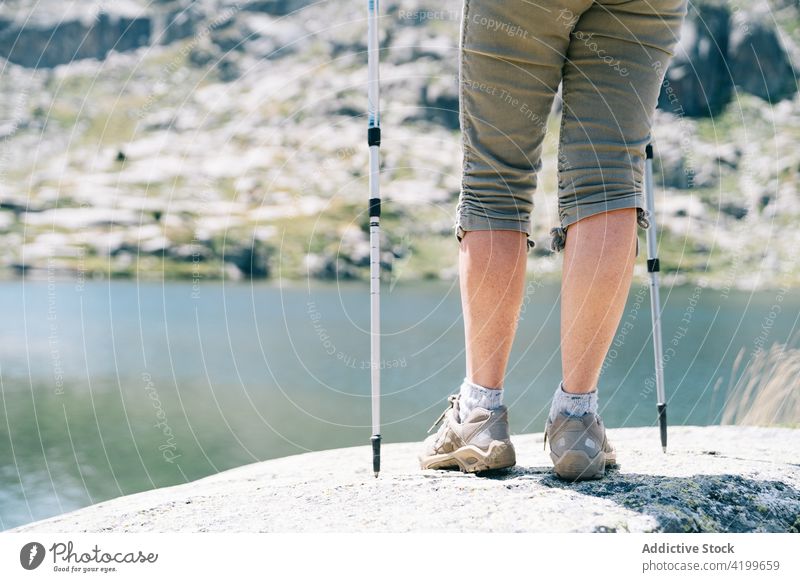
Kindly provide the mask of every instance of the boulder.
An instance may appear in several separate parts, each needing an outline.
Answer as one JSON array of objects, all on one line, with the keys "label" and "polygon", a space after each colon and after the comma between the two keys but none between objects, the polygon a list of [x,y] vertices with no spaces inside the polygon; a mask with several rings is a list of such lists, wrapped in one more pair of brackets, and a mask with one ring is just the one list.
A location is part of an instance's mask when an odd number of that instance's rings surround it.
[{"label": "boulder", "polygon": [[197,7],[194,2],[191,4],[177,8],[168,10],[163,14],[163,28],[158,38],[153,40],[163,45],[167,45],[179,40],[190,37],[196,32],[197,28],[204,18],[204,14]]},{"label": "boulder", "polygon": [[681,31],[681,37],[667,71],[658,102],[659,108],[691,117],[704,117],[716,115],[721,112],[731,99],[734,89],[755,95],[773,103],[791,97],[797,92],[796,74],[791,63],[791,58],[776,26],[773,14],[767,4],[761,3],[748,10],[738,10],[732,14],[727,4],[716,0],[702,0],[689,4],[689,11]]},{"label": "boulder", "polygon": [[727,6],[705,3],[690,3],[688,14],[681,30],[681,37],[666,73],[657,105],[666,111],[693,117],[717,115],[730,100],[732,89],[731,76],[726,62],[730,21],[730,12]]},{"label": "boulder", "polygon": [[428,121],[440,124],[449,129],[459,129],[459,106],[458,83],[456,78],[452,76],[442,76],[440,77],[431,77],[428,82],[422,86],[419,103],[421,111],[420,117]]},{"label": "boulder", "polygon": [[136,13],[126,8],[118,11],[112,2],[107,10],[102,10],[93,15],[89,12],[66,17],[57,10],[48,10],[36,4],[29,14],[21,13],[12,21],[5,21],[0,27],[0,55],[10,61],[27,67],[50,68],[79,59],[89,58],[104,59],[111,50],[123,52],[150,45],[152,20],[149,15]]},{"label": "boulder", "polygon": [[773,103],[793,96],[797,91],[797,78],[789,57],[782,43],[770,12],[753,11],[738,13],[733,17],[728,52],[728,61],[733,73],[733,81],[737,88]]},{"label": "boulder", "polygon": [[258,279],[268,277],[270,272],[269,263],[271,250],[258,241],[251,240],[236,244],[230,244],[225,246],[224,251],[220,256],[224,261],[236,267],[244,277],[252,279]]},{"label": "boulder", "polygon": [[245,3],[243,7],[245,11],[262,12],[270,15],[279,16],[284,16],[301,9],[313,3],[313,0],[251,0]]}]

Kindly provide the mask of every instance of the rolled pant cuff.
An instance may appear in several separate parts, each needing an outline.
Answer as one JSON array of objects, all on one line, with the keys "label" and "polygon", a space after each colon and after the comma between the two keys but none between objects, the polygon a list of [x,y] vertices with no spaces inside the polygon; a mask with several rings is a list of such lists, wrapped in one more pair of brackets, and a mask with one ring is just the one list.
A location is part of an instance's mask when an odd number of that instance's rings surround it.
[{"label": "rolled pant cuff", "polygon": [[[551,251],[558,252],[564,249],[566,242],[566,235],[568,227],[581,219],[601,213],[626,208],[637,208],[637,223],[640,228],[645,229],[649,227],[649,214],[645,207],[642,193],[631,196],[577,206],[561,211],[562,218],[561,226],[551,229]],[[636,247],[636,256],[639,256],[639,243],[637,236]]]},{"label": "rolled pant cuff", "polygon": [[530,238],[531,226],[531,220],[524,220],[497,218],[487,216],[464,213],[459,215],[454,226],[455,236],[460,244],[465,232],[482,230],[483,231],[506,230],[522,232],[527,236],[527,251],[535,247],[535,242]]}]

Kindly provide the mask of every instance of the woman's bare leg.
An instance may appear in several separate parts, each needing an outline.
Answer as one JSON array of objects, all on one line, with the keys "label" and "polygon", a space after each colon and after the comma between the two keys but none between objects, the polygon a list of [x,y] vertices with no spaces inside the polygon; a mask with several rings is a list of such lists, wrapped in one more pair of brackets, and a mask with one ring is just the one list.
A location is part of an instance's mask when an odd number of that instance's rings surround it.
[{"label": "woman's bare leg", "polygon": [[517,325],[519,312],[523,295],[527,254],[527,235],[521,232],[504,230],[482,231],[467,231],[461,241],[459,259],[461,297],[465,327],[467,379],[480,386],[499,389],[503,386],[505,372]]},{"label": "woman's bare leg", "polygon": [[568,227],[564,259],[561,293],[561,341],[564,390],[571,393],[588,393],[596,388],[601,367],[619,324],[631,283],[636,250],[636,209],[626,208],[597,214],[581,219]]}]

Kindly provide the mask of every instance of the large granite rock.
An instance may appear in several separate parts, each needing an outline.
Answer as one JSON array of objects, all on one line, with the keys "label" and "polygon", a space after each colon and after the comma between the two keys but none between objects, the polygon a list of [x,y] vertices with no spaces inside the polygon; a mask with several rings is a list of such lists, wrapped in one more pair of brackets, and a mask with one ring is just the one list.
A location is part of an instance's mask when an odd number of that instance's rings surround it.
[{"label": "large granite rock", "polygon": [[519,461],[515,469],[479,476],[447,471],[420,471],[415,460],[419,443],[384,445],[383,470],[378,479],[372,475],[370,451],[367,446],[303,454],[248,465],[182,485],[125,496],[11,530],[17,532],[136,532],[201,531],[228,532],[321,531],[352,532],[372,531],[567,532],[628,531],[691,532],[786,532],[800,529],[800,467],[797,454],[800,430],[720,426],[671,428],[669,453],[662,454],[656,428],[614,429],[609,434],[618,450],[620,467],[608,471],[604,480],[571,484],[555,478],[540,434],[514,436]]},{"label": "large granite rock", "polygon": [[733,74],[733,81],[737,88],[771,102],[776,102],[793,96],[797,91],[797,78],[789,55],[786,50],[774,25],[774,17],[770,11],[762,10],[736,14],[732,20],[728,51],[729,55],[728,62]]},{"label": "large granite rock", "polygon": [[732,91],[731,75],[726,62],[730,22],[730,12],[727,6],[704,3],[690,3],[688,13],[681,31],[681,38],[666,74],[659,100],[659,107],[667,111],[694,117],[714,115],[719,113],[729,101]]},{"label": "large granite rock", "polygon": [[155,44],[169,44],[192,35],[203,20],[212,16],[203,11],[211,5],[186,0],[168,0],[163,2],[143,3],[136,0],[115,0],[111,2],[76,3],[68,4],[53,0],[44,0],[7,8],[0,13],[0,55],[14,63],[33,68],[50,68],[73,61],[87,58],[104,59],[110,51],[124,52]]},{"label": "large granite rock", "polygon": [[276,16],[283,16],[301,9],[312,3],[313,0],[251,0],[242,4],[244,9],[248,11],[262,12]]},{"label": "large granite rock", "polygon": [[136,6],[129,2],[111,3],[107,9],[96,6],[79,11],[72,5],[69,10],[56,4],[44,2],[16,12],[11,19],[7,10],[4,14],[5,19],[0,26],[0,55],[10,61],[27,67],[48,68],[80,59],[90,58],[103,59],[112,50],[123,52],[150,45],[152,21],[150,16],[139,12]]},{"label": "large granite rock", "polygon": [[689,3],[688,13],[681,32],[681,38],[666,74],[659,100],[659,108],[690,117],[705,117],[719,114],[730,101],[735,90],[756,95],[771,102],[775,102],[792,97],[797,91],[796,73],[790,56],[775,25],[775,18],[768,2],[756,2],[746,10],[731,11],[728,4],[719,0],[703,0]]}]

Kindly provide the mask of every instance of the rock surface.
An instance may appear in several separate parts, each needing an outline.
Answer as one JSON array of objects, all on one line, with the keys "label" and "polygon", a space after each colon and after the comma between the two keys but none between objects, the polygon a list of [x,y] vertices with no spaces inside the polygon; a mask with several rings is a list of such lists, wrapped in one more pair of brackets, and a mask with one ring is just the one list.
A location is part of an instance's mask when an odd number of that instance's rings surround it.
[{"label": "rock surface", "polygon": [[619,451],[619,468],[609,470],[604,480],[570,485],[555,478],[540,433],[514,436],[519,462],[514,469],[481,476],[445,471],[420,471],[416,464],[417,443],[384,445],[384,468],[378,480],[372,474],[367,446],[303,454],[248,465],[182,485],[126,496],[11,530],[17,532],[157,532],[180,531],[238,532],[311,531],[361,532],[372,531],[590,532],[611,531],[709,532],[796,531],[800,528],[800,430],[740,427],[676,427],[671,429],[669,453],[662,455],[656,430],[648,428],[610,430],[610,436]]}]

